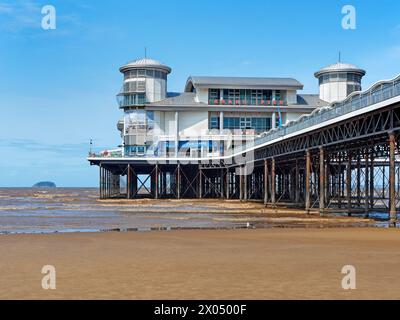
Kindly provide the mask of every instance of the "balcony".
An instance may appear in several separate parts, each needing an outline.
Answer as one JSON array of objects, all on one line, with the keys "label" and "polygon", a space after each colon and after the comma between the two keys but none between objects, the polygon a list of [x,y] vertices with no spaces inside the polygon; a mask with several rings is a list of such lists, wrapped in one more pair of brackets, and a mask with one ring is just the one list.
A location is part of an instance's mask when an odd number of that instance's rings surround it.
[{"label": "balcony", "polygon": [[287,106],[287,101],[283,100],[271,100],[255,99],[257,100],[250,99],[252,100],[242,99],[237,100],[229,99],[209,99],[209,105],[226,105],[231,106],[229,105],[235,106],[233,105],[240,106],[246,105],[255,106]]}]

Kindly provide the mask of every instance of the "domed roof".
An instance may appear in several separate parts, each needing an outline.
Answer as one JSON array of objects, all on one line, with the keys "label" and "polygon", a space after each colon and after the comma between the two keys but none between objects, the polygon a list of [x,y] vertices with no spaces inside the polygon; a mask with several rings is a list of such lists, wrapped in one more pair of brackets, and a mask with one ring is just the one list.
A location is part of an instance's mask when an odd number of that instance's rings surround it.
[{"label": "domed roof", "polygon": [[160,69],[168,73],[172,72],[171,71],[171,68],[165,65],[158,61],[152,59],[146,58],[141,58],[143,59],[139,59],[129,62],[121,67],[120,68],[120,72],[124,72],[133,69],[137,69],[141,68],[141,69],[145,68]]},{"label": "domed roof", "polygon": [[332,64],[325,67],[320,70],[314,74],[316,78],[317,77],[321,76],[323,74],[333,72],[352,72],[357,73],[363,76],[366,74],[366,71],[357,67],[357,66],[348,63],[338,62],[339,63]]}]

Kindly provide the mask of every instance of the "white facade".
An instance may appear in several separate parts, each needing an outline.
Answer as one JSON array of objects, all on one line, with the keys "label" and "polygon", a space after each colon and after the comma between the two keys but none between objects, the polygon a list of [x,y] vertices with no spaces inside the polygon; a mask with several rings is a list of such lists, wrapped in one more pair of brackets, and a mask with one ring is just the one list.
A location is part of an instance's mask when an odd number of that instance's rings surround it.
[{"label": "white facade", "polygon": [[[158,151],[176,154],[179,148],[186,148],[190,154],[199,152],[204,153],[217,152],[259,137],[265,132],[295,120],[305,114],[311,113],[315,108],[322,107],[333,101],[343,100],[351,89],[361,88],[361,79],[364,71],[348,64],[328,66],[315,74],[320,82],[320,95],[302,95],[297,92],[304,87],[297,80],[290,78],[193,77],[188,78],[185,88],[185,92],[168,96],[167,89],[167,75],[172,71],[169,67],[150,59],[140,59],[119,68],[124,75],[124,90],[122,95],[126,104],[122,104],[126,114],[123,129],[118,126],[122,133],[125,156],[142,154],[144,150]],[[142,119],[135,125],[128,119]],[[131,94],[135,94],[135,99],[126,100]]]}]

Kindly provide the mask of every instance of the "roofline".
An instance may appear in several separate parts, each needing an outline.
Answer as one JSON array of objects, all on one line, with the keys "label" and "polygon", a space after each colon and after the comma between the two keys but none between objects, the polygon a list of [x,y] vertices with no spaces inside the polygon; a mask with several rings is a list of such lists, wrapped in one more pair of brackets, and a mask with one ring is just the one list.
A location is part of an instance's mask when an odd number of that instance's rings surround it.
[{"label": "roofline", "polygon": [[154,65],[150,64],[138,65],[129,65],[129,63],[120,67],[119,70],[122,74],[123,73],[130,70],[143,69],[154,69],[164,71],[168,73],[166,74],[170,74],[172,70],[170,67],[163,65]]},{"label": "roofline", "polygon": [[[296,89],[301,90],[305,87],[304,86],[300,81],[298,85],[249,85],[245,84],[241,85],[227,84],[220,83],[222,84],[209,84],[205,83],[195,85],[195,83],[193,80],[193,76],[190,76],[187,80],[185,86],[185,92],[191,92],[189,88],[190,85],[194,88],[200,87],[213,88],[221,88],[221,85],[222,86],[227,89],[241,89],[239,88],[248,89]],[[253,79],[258,77],[225,77],[228,78],[244,78]],[[286,79],[284,78],[277,78],[280,79]],[[298,82],[296,79],[292,79],[294,80]]]},{"label": "roofline", "polygon": [[366,75],[366,71],[362,69],[344,68],[342,69],[338,69],[324,70],[320,70],[314,73],[314,75],[317,79],[318,78],[322,75],[329,73],[350,73],[348,72],[354,73],[359,75],[364,76]]}]

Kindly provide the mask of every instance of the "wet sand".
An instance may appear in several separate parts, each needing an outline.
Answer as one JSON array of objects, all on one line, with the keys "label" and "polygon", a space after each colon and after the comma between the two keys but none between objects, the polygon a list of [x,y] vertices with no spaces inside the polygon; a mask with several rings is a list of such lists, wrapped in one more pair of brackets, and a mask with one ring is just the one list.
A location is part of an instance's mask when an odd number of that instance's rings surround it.
[{"label": "wet sand", "polygon": [[307,215],[305,211],[286,207],[274,208],[267,208],[260,202],[241,202],[237,200],[205,199],[160,200],[148,199],[138,199],[132,200],[120,199],[98,200],[98,190],[87,188],[64,188],[46,189],[24,188],[0,188],[0,234],[15,233],[89,232],[138,229],[142,230],[155,229],[233,229],[246,227],[248,223],[257,228],[284,227],[331,227],[354,226],[362,227],[383,226],[388,223],[374,218],[386,219],[385,214],[365,219],[362,214],[349,218],[346,212],[332,212],[322,219],[319,214],[314,208],[313,215]]},{"label": "wet sand", "polygon": [[[400,230],[371,228],[309,229],[296,229],[214,230],[193,230],[146,232],[131,232],[0,235],[0,298],[5,299],[168,299],[390,299],[400,299]],[[355,265],[357,272],[357,290],[346,291],[341,288],[341,268],[348,264]],[[57,290],[46,291],[41,288],[41,267],[49,264],[55,266],[57,271]]]}]

